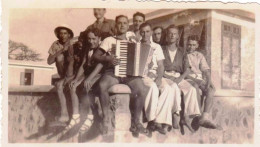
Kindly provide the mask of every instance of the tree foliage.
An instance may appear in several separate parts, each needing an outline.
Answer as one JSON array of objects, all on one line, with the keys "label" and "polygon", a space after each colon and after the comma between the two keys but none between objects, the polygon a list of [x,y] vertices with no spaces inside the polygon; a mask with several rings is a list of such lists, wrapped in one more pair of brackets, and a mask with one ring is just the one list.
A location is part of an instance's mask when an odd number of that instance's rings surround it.
[{"label": "tree foliage", "polygon": [[35,51],[31,49],[26,45],[22,43],[14,42],[16,41],[9,40],[8,58],[8,59],[17,60],[34,61],[41,61],[44,59],[40,58],[40,54]]}]

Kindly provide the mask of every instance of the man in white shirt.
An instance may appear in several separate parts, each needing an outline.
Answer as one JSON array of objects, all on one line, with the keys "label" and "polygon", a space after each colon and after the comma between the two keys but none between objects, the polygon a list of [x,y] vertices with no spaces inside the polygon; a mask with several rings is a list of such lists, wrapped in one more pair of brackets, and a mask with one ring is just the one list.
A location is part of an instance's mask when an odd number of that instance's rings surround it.
[{"label": "man in white shirt", "polygon": [[[180,102],[181,104],[181,96],[180,91],[177,84],[168,79],[163,78],[164,72],[164,67],[163,63],[165,58],[162,49],[160,45],[151,41],[150,38],[152,35],[152,31],[150,23],[143,23],[140,27],[140,33],[142,38],[140,43],[150,45],[153,51],[153,55],[152,60],[150,64],[151,65],[147,77],[143,78],[144,82],[150,89],[146,98],[145,103],[145,113],[146,117],[149,122],[148,129],[150,133],[155,130],[162,134],[166,134],[166,127],[162,126],[172,126],[172,113],[177,112],[181,110]],[[160,90],[160,95],[158,94]]]},{"label": "man in white shirt", "polygon": [[[112,86],[119,83],[127,84],[131,90],[131,98],[130,103],[133,104],[129,107],[133,113],[131,114],[132,120],[130,129],[133,133],[133,135],[137,136],[141,133],[147,133],[147,131],[140,122],[140,117],[142,110],[144,106],[144,102],[147,92],[143,89],[147,89],[142,80],[141,77],[129,76],[123,78],[115,76],[114,71],[114,66],[120,64],[120,60],[110,53],[112,49],[120,40],[127,40],[126,33],[129,28],[129,21],[127,17],[128,16],[120,15],[116,17],[116,29],[117,35],[113,37],[108,37],[101,43],[99,51],[98,49],[93,56],[95,60],[102,63],[107,66],[102,77],[101,78],[99,84],[99,96],[103,113],[103,134],[107,134],[108,130],[108,124],[109,118],[108,114],[109,104],[109,96],[108,89]],[[104,56],[105,53],[108,56]]]}]

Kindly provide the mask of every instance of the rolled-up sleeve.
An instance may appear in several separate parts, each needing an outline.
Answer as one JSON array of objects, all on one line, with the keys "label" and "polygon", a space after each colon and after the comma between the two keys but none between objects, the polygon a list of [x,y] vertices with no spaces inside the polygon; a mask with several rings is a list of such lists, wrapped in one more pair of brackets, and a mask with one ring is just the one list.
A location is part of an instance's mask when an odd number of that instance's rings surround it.
[{"label": "rolled-up sleeve", "polygon": [[55,49],[57,45],[56,46],[56,42],[54,42],[49,49],[48,53],[51,55],[53,55],[57,52],[55,50],[57,49]]}]

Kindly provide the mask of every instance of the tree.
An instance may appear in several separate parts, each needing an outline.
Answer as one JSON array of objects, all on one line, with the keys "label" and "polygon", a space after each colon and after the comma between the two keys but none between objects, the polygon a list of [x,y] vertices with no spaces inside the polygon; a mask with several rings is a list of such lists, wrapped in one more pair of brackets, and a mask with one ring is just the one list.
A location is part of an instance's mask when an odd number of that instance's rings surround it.
[{"label": "tree", "polygon": [[14,42],[16,41],[9,40],[8,58],[9,59],[17,60],[34,61],[41,61],[44,59],[40,58],[40,54],[31,49],[26,45],[22,43]]}]

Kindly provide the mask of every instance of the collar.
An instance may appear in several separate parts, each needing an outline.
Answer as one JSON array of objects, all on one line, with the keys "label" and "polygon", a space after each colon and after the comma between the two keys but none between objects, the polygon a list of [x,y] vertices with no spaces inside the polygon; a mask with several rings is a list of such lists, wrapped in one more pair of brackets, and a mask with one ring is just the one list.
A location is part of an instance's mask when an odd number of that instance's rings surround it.
[{"label": "collar", "polygon": [[197,53],[199,52],[195,51],[191,53],[187,53],[190,55],[197,56],[199,54]]}]

